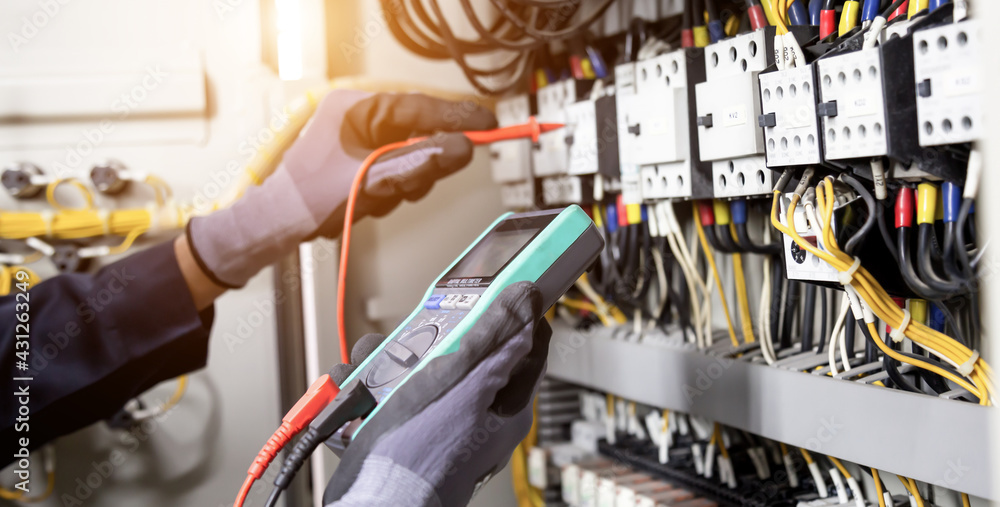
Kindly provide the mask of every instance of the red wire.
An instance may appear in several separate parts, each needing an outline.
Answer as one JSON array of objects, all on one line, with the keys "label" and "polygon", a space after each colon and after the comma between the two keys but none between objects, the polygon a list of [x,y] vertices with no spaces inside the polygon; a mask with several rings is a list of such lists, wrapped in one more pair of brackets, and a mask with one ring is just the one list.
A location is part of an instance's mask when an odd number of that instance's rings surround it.
[{"label": "red wire", "polygon": [[250,491],[255,479],[252,475],[248,475],[245,480],[238,494],[234,503],[234,507],[242,507]]}]

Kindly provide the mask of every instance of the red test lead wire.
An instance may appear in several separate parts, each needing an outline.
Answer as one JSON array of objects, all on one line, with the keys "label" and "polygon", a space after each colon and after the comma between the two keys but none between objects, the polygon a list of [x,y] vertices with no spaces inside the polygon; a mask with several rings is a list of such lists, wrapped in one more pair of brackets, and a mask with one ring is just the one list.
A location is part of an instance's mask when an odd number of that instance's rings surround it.
[{"label": "red test lead wire", "polygon": [[254,482],[259,479],[272,461],[285,445],[314,419],[339,394],[339,388],[327,373],[316,380],[289,411],[283,417],[281,426],[273,433],[256,457],[248,470],[246,478],[234,502],[234,507],[242,507]]},{"label": "red test lead wire", "polygon": [[[338,336],[341,356],[345,364],[350,362],[350,354],[347,343],[344,306],[345,300],[347,267],[351,238],[351,229],[357,197],[360,192],[366,173],[379,157],[393,150],[409,146],[426,139],[425,136],[388,144],[378,148],[364,159],[352,183],[345,211],[344,223],[341,242],[341,251],[338,276],[337,301]],[[503,141],[528,138],[537,144],[540,134],[561,128],[564,124],[546,123],[539,123],[531,116],[527,123],[483,131],[467,131],[462,133],[474,144],[480,145]]]}]

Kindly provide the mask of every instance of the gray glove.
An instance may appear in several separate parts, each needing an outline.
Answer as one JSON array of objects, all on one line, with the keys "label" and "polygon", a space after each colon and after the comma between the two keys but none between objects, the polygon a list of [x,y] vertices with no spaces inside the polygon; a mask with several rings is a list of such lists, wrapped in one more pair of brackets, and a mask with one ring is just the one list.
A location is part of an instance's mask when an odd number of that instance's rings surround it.
[{"label": "gray glove", "polygon": [[532,424],[532,401],[545,368],[551,329],[543,318],[541,295],[536,286],[528,282],[521,282],[504,289],[462,341],[458,351],[434,359],[399,388],[367,423],[346,450],[324,496],[324,503],[339,507],[396,505],[419,506],[465,506],[471,498],[476,488],[505,466],[516,446],[527,434]]},{"label": "gray glove", "polygon": [[354,220],[370,215],[383,216],[404,200],[416,200],[427,193],[435,181],[467,165],[473,155],[473,145],[465,136],[454,132],[495,128],[497,119],[487,110],[471,104],[450,102],[418,94],[372,94],[365,92],[342,90],[331,92],[324,97],[309,123],[287,152],[278,168],[261,186],[251,188],[231,207],[190,221],[187,229],[188,239],[200,268],[218,285],[232,288],[242,286],[262,268],[277,261],[302,241],[318,236],[335,237],[341,232],[349,189],[363,159],[375,149],[386,144],[416,136],[431,135],[430,139],[384,156],[370,168],[356,205]]}]

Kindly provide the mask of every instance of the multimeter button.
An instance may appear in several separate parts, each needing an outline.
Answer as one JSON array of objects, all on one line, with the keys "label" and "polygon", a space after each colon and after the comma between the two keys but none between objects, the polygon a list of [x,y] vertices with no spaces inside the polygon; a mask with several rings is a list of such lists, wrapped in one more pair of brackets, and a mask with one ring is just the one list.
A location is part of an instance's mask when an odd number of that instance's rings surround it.
[{"label": "multimeter button", "polygon": [[433,344],[437,336],[438,332],[437,327],[428,325],[417,328],[404,336],[398,339],[399,343],[418,357],[422,357],[430,348]]},{"label": "multimeter button", "polygon": [[440,304],[445,297],[445,295],[433,295],[424,303],[424,308],[433,310],[440,309]]},{"label": "multimeter button", "polygon": [[462,296],[463,295],[457,294],[449,294],[441,301],[439,305],[440,309],[451,310],[456,309],[456,305]]},{"label": "multimeter button", "polygon": [[396,363],[404,367],[409,367],[416,363],[419,358],[414,352],[397,342],[390,342],[385,349],[386,354]]},{"label": "multimeter button", "polygon": [[456,309],[471,310],[480,297],[480,295],[468,294],[462,296],[456,304]]},{"label": "multimeter button", "polygon": [[375,388],[388,383],[400,376],[406,371],[406,367],[397,363],[392,359],[389,353],[384,355],[379,355],[373,362],[367,377],[366,384],[371,388]]}]

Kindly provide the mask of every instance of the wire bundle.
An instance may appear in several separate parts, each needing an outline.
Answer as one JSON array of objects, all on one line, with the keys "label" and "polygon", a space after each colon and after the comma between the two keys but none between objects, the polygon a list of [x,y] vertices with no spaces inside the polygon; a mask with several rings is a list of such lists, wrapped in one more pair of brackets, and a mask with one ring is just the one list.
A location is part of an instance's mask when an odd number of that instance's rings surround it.
[{"label": "wire bundle", "polygon": [[[982,405],[993,403],[994,385],[992,370],[976,352],[948,336],[910,318],[910,314],[897,306],[872,274],[860,265],[860,260],[841,250],[832,229],[833,211],[835,202],[833,177],[826,177],[815,188],[818,214],[822,229],[822,242],[815,246],[801,236],[795,229],[782,223],[778,216],[780,189],[774,191],[771,218],[773,226],[791,238],[802,248],[830,264],[841,273],[841,281],[849,297],[856,318],[863,321],[862,329],[882,352],[894,360],[924,369],[952,381],[977,397]],[[878,334],[875,324],[876,316],[897,331],[897,336],[904,336],[932,353],[951,367],[946,368],[928,360],[901,354],[876,338]],[[793,214],[802,197],[802,192],[809,185],[807,175],[791,197],[786,218],[788,224],[793,223]]]},{"label": "wire bundle", "polygon": [[[521,85],[524,77],[534,62],[536,50],[550,42],[568,39],[584,31],[605,13],[615,0],[601,0],[600,4],[583,16],[578,12],[582,3],[578,0],[489,0],[497,19],[492,25],[486,27],[470,0],[459,0],[465,16],[479,38],[468,39],[457,36],[444,15],[437,0],[380,0],[389,31],[408,49],[427,59],[454,59],[477,92],[488,94],[501,94]],[[473,66],[469,58],[496,52],[507,53],[506,60],[492,67]],[[580,20],[574,24],[570,21],[579,15]]]}]

